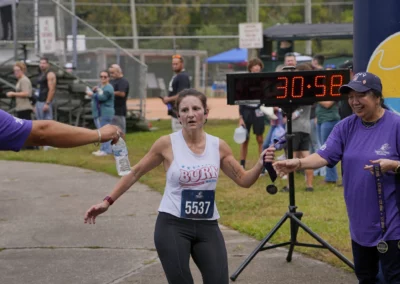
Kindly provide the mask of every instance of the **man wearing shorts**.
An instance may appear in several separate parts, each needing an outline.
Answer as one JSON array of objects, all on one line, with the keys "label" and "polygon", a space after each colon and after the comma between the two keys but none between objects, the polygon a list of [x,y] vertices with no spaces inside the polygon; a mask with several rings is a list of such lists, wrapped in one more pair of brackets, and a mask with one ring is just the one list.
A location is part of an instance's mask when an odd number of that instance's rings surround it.
[{"label": "man wearing shorts", "polygon": [[[310,135],[311,131],[310,114],[311,110],[311,106],[299,106],[295,111],[292,116],[292,125],[293,137],[292,141],[293,145],[293,158],[302,158],[306,157],[310,155],[309,149],[311,141]],[[305,170],[306,182],[306,191],[313,192],[313,169],[310,170]],[[286,186],[280,191],[284,192],[288,192],[289,190],[288,186]]]},{"label": "man wearing shorts", "polygon": [[[251,129],[253,126],[253,132],[256,136],[257,143],[258,143],[259,152],[261,155],[262,149],[263,140],[263,135],[265,127],[264,118],[264,113],[260,109],[260,105],[256,104],[251,104],[247,105],[239,105],[239,112],[240,115],[239,120],[239,126],[244,126],[247,130],[247,136],[245,142],[240,145],[240,163],[244,169],[247,155],[249,139]],[[248,72],[254,73],[261,72],[264,66],[261,60],[257,58],[251,59],[248,64]]]}]

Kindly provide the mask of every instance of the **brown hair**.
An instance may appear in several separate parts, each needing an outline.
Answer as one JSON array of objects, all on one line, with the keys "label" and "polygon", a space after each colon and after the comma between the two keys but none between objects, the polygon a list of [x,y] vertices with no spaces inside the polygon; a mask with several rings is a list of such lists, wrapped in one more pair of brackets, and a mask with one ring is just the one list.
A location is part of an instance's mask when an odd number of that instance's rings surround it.
[{"label": "brown hair", "polygon": [[106,73],[109,78],[110,76],[110,74],[108,70],[104,70],[100,71],[99,75],[101,75],[101,73]]},{"label": "brown hair", "polygon": [[247,68],[250,73],[252,68],[253,67],[259,65],[261,67],[261,71],[264,67],[264,65],[262,61],[258,58],[254,58],[252,59],[248,62],[248,66]]},{"label": "brown hair", "polygon": [[183,57],[179,54],[174,54],[176,55],[172,55],[172,59],[176,59],[175,58],[180,60],[181,62],[185,62],[184,61]]},{"label": "brown hair", "polygon": [[303,63],[296,65],[296,71],[312,71],[313,69],[312,65],[310,64],[312,63]]},{"label": "brown hair", "polygon": [[190,89],[185,89],[181,91],[178,93],[178,97],[176,101],[176,108],[178,113],[179,111],[179,106],[181,102],[185,97],[189,96],[193,96],[198,98],[201,102],[203,106],[205,114],[206,113],[208,112],[207,105],[207,97],[201,92],[193,88],[188,88]]},{"label": "brown hair", "polygon": [[49,63],[49,59],[46,57],[41,57],[40,60],[41,62],[43,60],[47,62],[45,63]]},{"label": "brown hair", "polygon": [[24,62],[20,61],[19,61],[15,63],[14,66],[15,67],[19,67],[23,73],[26,73],[27,68]]}]

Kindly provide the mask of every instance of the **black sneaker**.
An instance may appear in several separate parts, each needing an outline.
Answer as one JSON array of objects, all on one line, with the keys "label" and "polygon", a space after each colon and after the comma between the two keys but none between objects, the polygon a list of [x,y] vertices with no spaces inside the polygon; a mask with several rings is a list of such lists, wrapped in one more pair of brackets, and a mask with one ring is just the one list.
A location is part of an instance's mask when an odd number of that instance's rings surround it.
[{"label": "black sneaker", "polygon": [[314,191],[313,187],[308,187],[304,190],[307,192],[313,192]]},{"label": "black sneaker", "polygon": [[289,192],[289,190],[288,186],[284,186],[280,191],[281,192]]}]

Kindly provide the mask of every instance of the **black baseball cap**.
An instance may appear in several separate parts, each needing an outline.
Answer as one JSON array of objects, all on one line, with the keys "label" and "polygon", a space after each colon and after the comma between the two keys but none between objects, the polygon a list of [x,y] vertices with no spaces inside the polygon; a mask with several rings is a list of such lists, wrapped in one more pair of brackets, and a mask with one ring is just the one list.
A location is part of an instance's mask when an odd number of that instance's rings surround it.
[{"label": "black baseball cap", "polygon": [[382,85],[381,81],[379,77],[371,73],[367,72],[360,72],[356,74],[355,74],[350,82],[340,87],[339,92],[344,94],[348,93],[353,90],[357,92],[362,93],[366,92],[370,90],[375,90],[381,93],[382,93]]}]

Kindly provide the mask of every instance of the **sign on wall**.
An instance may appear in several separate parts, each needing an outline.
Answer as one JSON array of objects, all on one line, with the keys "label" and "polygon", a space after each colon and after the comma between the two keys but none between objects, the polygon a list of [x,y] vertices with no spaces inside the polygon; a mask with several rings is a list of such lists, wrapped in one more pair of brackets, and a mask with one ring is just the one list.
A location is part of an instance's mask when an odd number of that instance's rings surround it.
[{"label": "sign on wall", "polygon": [[40,51],[42,54],[49,53],[53,53],[56,51],[55,28],[55,22],[54,17],[39,17],[39,33]]},{"label": "sign on wall", "polygon": [[240,23],[239,26],[239,47],[242,48],[252,49],[259,48],[263,48],[263,36],[262,23]]}]

